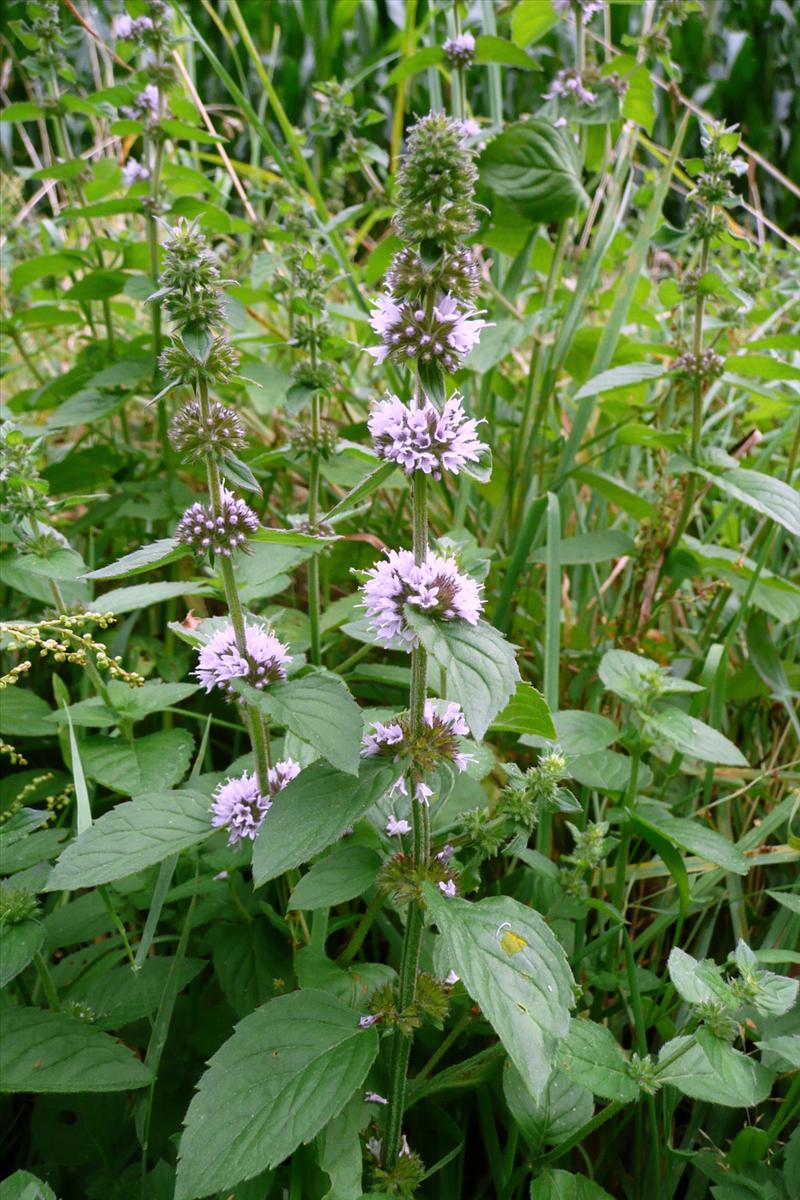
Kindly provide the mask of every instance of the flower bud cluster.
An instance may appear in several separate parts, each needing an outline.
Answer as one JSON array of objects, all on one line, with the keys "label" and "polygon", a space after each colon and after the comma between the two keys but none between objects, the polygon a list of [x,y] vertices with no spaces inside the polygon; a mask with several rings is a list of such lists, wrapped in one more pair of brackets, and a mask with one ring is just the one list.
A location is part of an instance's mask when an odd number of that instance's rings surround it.
[{"label": "flower bud cluster", "polygon": [[[423,778],[432,774],[445,761],[453,763],[459,772],[464,772],[476,756],[463,751],[460,739],[469,736],[470,732],[460,705],[453,702],[447,704],[430,699],[425,701],[422,727],[415,733],[409,713],[402,714],[390,723],[374,722],[363,738],[361,753],[363,757],[389,757],[403,769],[389,792],[393,796],[408,794],[405,773],[411,776],[416,801],[426,804],[433,793]],[[396,828],[402,823],[394,819],[394,833],[409,831]]]},{"label": "flower bud cluster", "polygon": [[192,547],[198,555],[203,555],[212,552],[229,558],[237,548],[248,552],[247,538],[258,531],[259,521],[254,511],[244,502],[226,489],[222,487],[218,513],[200,503],[195,503],[186,510],[177,527],[176,536],[179,541]]},{"label": "flower bud cluster", "polygon": [[410,131],[403,163],[398,174],[397,193],[398,206],[394,222],[398,234],[405,243],[416,244],[430,241],[447,248],[475,231],[477,223],[473,198],[477,174],[472,152],[465,146],[463,131],[460,122],[447,118],[443,113],[431,113],[417,121]]},{"label": "flower bud cluster", "polygon": [[[82,612],[74,614],[62,614],[57,617],[40,621],[35,625],[19,622],[0,622],[0,635],[7,635],[9,639],[5,648],[10,651],[21,649],[38,649],[40,657],[52,656],[53,660],[87,667],[89,654],[98,668],[107,670],[112,677],[135,687],[141,686],[145,679],[136,672],[129,672],[123,668],[121,656],[110,656],[104,643],[95,640],[90,633],[77,632],[85,623],[96,623],[105,628],[117,619],[113,613]],[[21,664],[10,673],[18,672],[13,680],[6,675],[0,686],[15,682],[25,666]]]},{"label": "flower bud cluster", "polygon": [[31,441],[8,420],[0,424],[0,520],[17,523],[37,514],[45,504],[47,493],[47,484],[40,476],[41,457],[40,452],[40,441]]},{"label": "flower bud cluster", "polygon": [[217,401],[210,401],[205,411],[199,400],[194,399],[187,402],[174,416],[169,429],[170,440],[174,448],[190,461],[228,451],[235,452],[246,445],[245,427],[238,413]]},{"label": "flower bud cluster", "polygon": [[475,57],[476,45],[474,36],[467,31],[445,41],[442,48],[447,62],[453,69],[463,70],[470,66]]},{"label": "flower bud cluster", "polygon": [[580,20],[582,24],[588,24],[593,16],[604,9],[606,0],[552,0],[553,9],[559,16],[564,17],[571,15]]},{"label": "flower bud cluster", "polygon": [[725,359],[707,347],[697,356],[691,352],[686,352],[673,361],[672,368],[676,373],[690,379],[699,378],[702,384],[706,385],[722,375],[724,371]]},{"label": "flower bud cluster", "polygon": [[396,300],[414,300],[428,293],[439,293],[448,294],[458,300],[472,302],[477,295],[480,282],[479,269],[472,253],[467,246],[456,246],[432,260],[425,261],[418,250],[412,247],[404,247],[395,256],[385,281],[388,290]]}]

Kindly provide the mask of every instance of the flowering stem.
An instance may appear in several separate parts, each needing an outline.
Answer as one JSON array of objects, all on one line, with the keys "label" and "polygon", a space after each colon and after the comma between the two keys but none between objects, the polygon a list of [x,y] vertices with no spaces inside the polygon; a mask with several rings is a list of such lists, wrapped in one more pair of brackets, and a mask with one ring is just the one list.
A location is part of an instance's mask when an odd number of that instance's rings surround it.
[{"label": "flowering stem", "polygon": [[[254,757],[259,788],[262,795],[269,796],[269,781],[270,751],[268,731],[261,712],[245,704],[244,722],[248,730]],[[221,572],[226,601],[238,651],[243,658],[247,658],[244,611],[236,582],[232,561],[228,556],[218,555],[217,560]],[[212,511],[217,516],[221,510],[221,486],[218,465],[210,454],[205,459],[207,470],[209,492]],[[199,394],[203,419],[207,421],[209,409],[208,384],[202,378],[199,382]]]},{"label": "flowering stem", "polygon": [[[402,1117],[405,1104],[406,1076],[411,1048],[411,1038],[397,1029],[393,1035],[385,1144],[383,1159],[385,1168],[391,1170],[396,1161],[401,1142]],[[409,906],[399,972],[398,997],[398,1011],[403,1011],[414,1004],[423,922],[423,910],[419,901],[413,901]],[[420,644],[411,651],[410,721],[413,738],[419,736],[424,728],[424,710],[427,687],[427,653]],[[424,561],[428,548],[427,477],[421,470],[413,475],[413,548],[416,564]],[[415,866],[426,864],[430,854],[430,824],[428,804],[416,801],[413,779],[410,788]]]},{"label": "flowering stem", "polygon": [[[321,428],[321,405],[319,392],[315,391],[311,401],[312,450],[310,460],[309,495],[308,501],[309,511],[309,524],[313,533],[319,517],[319,471],[320,459],[319,440]],[[318,554],[314,553],[308,563],[308,601],[310,628],[311,652],[311,662],[318,667],[321,662],[320,623],[320,593],[319,560]],[[311,341],[312,363],[315,363],[315,343]]]}]

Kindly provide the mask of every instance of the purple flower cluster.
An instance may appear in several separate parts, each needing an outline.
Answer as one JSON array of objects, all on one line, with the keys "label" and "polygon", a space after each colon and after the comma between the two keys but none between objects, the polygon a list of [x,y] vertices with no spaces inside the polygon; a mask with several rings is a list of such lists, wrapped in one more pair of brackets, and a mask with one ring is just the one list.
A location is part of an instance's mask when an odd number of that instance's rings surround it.
[{"label": "purple flower cluster", "polygon": [[257,515],[245,502],[223,487],[221,491],[219,513],[215,516],[212,509],[200,503],[193,504],[184,513],[177,527],[176,536],[179,541],[194,548],[201,555],[210,551],[228,557],[239,547],[245,549],[248,536],[257,532],[259,524]]},{"label": "purple flower cluster", "polygon": [[286,679],[287,665],[291,659],[287,646],[280,642],[271,630],[263,625],[250,623],[245,626],[245,639],[246,653],[243,657],[239,650],[233,626],[228,625],[216,632],[200,650],[197,667],[194,674],[209,693],[214,687],[223,688],[232,695],[236,694],[230,686],[233,679],[244,679],[257,689],[263,689],[267,684]]},{"label": "purple flower cluster", "polygon": [[553,8],[558,15],[565,16],[576,13],[576,6],[583,24],[588,23],[596,12],[602,11],[605,5],[605,0],[552,0]]},{"label": "purple flower cluster", "polygon": [[[423,776],[434,771],[442,761],[451,761],[460,773],[474,760],[474,755],[462,751],[459,738],[469,736],[470,731],[460,706],[455,702],[447,703],[440,712],[442,702],[427,699],[424,706],[424,721],[422,731],[412,732],[409,715],[405,714],[390,723],[374,722],[362,739],[362,757],[387,756],[410,772],[413,783],[415,800],[425,805],[434,791],[424,781]],[[409,832],[408,823],[391,815],[387,824],[387,833],[391,836]],[[401,773],[390,788],[389,796],[408,796],[405,774]]]},{"label": "purple flower cluster", "polygon": [[457,475],[467,462],[478,462],[482,453],[489,448],[477,438],[478,421],[466,417],[459,394],[455,393],[445,401],[441,414],[429,398],[420,406],[414,401],[408,406],[393,394],[373,406],[368,422],[369,429],[380,457],[401,467],[409,475],[418,469],[438,480],[444,471]]},{"label": "purple flower cluster", "polygon": [[369,578],[362,590],[368,620],[375,630],[378,643],[388,648],[400,648],[409,651],[417,644],[417,637],[406,621],[405,604],[411,604],[430,617],[442,620],[462,619],[473,625],[477,624],[482,611],[481,586],[470,577],[460,573],[454,560],[428,551],[423,563],[417,564],[411,551],[405,550],[387,552],[387,558],[369,570]]},{"label": "purple flower cluster", "polygon": [[370,323],[382,340],[382,345],[367,349],[379,365],[389,358],[406,363],[414,358],[423,362],[438,361],[447,372],[454,372],[480,339],[481,330],[488,324],[479,317],[478,311],[471,303],[457,300],[451,295],[442,296],[428,311],[411,302],[399,302],[389,293],[385,293],[374,300],[375,308]]},{"label": "purple flower cluster", "polygon": [[443,50],[449,65],[457,69],[463,69],[471,64],[475,56],[476,44],[474,36],[467,31],[447,40],[443,43]]},{"label": "purple flower cluster", "polygon": [[126,162],[122,169],[123,183],[125,187],[129,187],[138,182],[147,180],[150,175],[149,169],[134,158],[130,157]]},{"label": "purple flower cluster", "polygon": [[590,91],[584,84],[580,74],[573,68],[560,70],[551,83],[549,92],[545,93],[543,98],[547,100],[561,97],[566,98],[573,97],[578,106],[591,106],[597,99],[597,93]]},{"label": "purple flower cluster", "polygon": [[241,777],[228,779],[216,789],[211,808],[213,828],[227,828],[229,832],[228,844],[236,849],[244,839],[255,839],[272,804],[272,798],[300,773],[300,765],[290,758],[276,763],[274,767],[268,769],[268,795],[262,795],[256,775],[245,772]]},{"label": "purple flower cluster", "polygon": [[160,93],[158,87],[154,84],[148,84],[135,98],[132,106],[122,109],[123,115],[128,118],[145,120],[154,119],[158,116],[160,100]]},{"label": "purple flower cluster", "polygon": [[144,16],[134,19],[124,13],[117,20],[115,26],[115,34],[118,39],[127,41],[140,39],[143,35],[153,30],[154,26],[150,17]]}]

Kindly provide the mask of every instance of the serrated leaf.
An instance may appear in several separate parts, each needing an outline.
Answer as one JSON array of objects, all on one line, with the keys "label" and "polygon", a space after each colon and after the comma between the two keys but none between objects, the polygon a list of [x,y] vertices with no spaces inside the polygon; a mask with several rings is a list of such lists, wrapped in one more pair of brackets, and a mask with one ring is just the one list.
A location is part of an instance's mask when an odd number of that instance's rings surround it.
[{"label": "serrated leaf", "polygon": [[507,1060],[503,1075],[503,1094],[512,1116],[534,1152],[539,1153],[546,1144],[558,1144],[569,1137],[591,1118],[594,1106],[591,1093],[559,1070],[553,1073],[540,1102],[536,1101],[525,1086],[521,1076],[511,1062]]},{"label": "serrated leaf", "polygon": [[334,848],[330,854],[318,860],[294,887],[288,905],[289,910],[311,910],[329,907],[358,897],[374,883],[382,864],[382,859],[374,850],[359,844],[347,844]]},{"label": "serrated leaf", "polygon": [[427,651],[445,672],[447,698],[457,701],[461,706],[473,736],[480,741],[493,720],[505,707],[515,690],[519,675],[514,649],[494,627],[483,621],[473,626],[462,620],[434,621],[406,606],[406,618]]},{"label": "serrated leaf", "polygon": [[667,964],[671,980],[681,997],[689,1003],[695,1005],[711,1002],[721,1002],[732,1011],[739,1003],[728,984],[723,980],[719,967],[709,960],[699,961],[678,947],[674,947],[670,953]]},{"label": "serrated leaf", "polygon": [[580,162],[575,145],[567,133],[550,122],[540,118],[533,119],[508,127],[486,147],[480,158],[481,184],[505,201],[526,220],[532,223],[556,221],[572,215],[589,202],[582,185]]},{"label": "serrated leaf", "polygon": [[240,922],[221,921],[215,926],[211,933],[214,972],[228,1002],[238,1018],[243,1017],[281,992],[293,976],[290,943],[260,920],[247,926]]},{"label": "serrated leaf", "polygon": [[0,1092],[62,1093],[69,1092],[110,1092],[141,1088],[150,1084],[150,1072],[131,1052],[105,1033],[65,1015],[32,1008],[9,1008],[3,1014],[3,1037],[0,1041]]},{"label": "serrated leaf", "polygon": [[741,752],[730,740],[707,724],[673,706],[645,716],[645,727],[649,733],[667,741],[678,750],[689,757],[708,762],[738,767],[747,767],[747,760]]},{"label": "serrated leaf", "polygon": [[104,567],[86,573],[82,578],[91,579],[106,579],[121,578],[137,574],[174,561],[191,553],[191,549],[174,538],[165,538],[145,546]]},{"label": "serrated leaf", "polygon": [[378,1052],[377,1030],[359,1028],[358,1013],[323,991],[303,990],[272,1000],[238,1023],[233,1035],[212,1057],[188,1110],[181,1142],[175,1200],[195,1200],[248,1179],[283,1161],[301,1144],[310,1140],[343,1108],[364,1079]]},{"label": "serrated leaf", "polygon": [[188,769],[195,740],[186,729],[171,729],[133,739],[131,743],[105,737],[88,738],[82,745],[82,759],[86,774],[110,789],[131,796],[148,792],[165,791],[182,779]]},{"label": "serrated leaf", "polygon": [[609,1029],[588,1019],[571,1019],[569,1032],[562,1049],[563,1069],[576,1081],[596,1095],[613,1101],[625,1103],[634,1101],[639,1096],[639,1087],[629,1073],[627,1060],[618,1042]]},{"label": "serrated leaf", "polygon": [[212,834],[208,795],[188,790],[139,795],[135,800],[120,804],[94,821],[90,829],[71,842],[60,856],[43,890],[69,890],[108,883],[139,871],[204,840]]},{"label": "serrated leaf", "polygon": [[116,1030],[154,1013],[160,1004],[164,990],[174,970],[177,989],[181,990],[206,967],[202,959],[175,958],[167,955],[147,958],[135,972],[127,962],[98,975],[82,977],[70,988],[67,999],[81,1001],[94,1015],[93,1026],[103,1030]]},{"label": "serrated leaf", "polygon": [[515,732],[521,734],[537,736],[549,740],[556,740],[557,732],[548,705],[541,693],[530,684],[524,681],[519,681],[512,699],[491,723],[491,730]]},{"label": "serrated leaf", "polygon": [[[694,1037],[680,1036],[665,1044],[660,1051],[658,1062],[666,1064],[658,1073],[660,1083],[673,1085],[684,1094],[693,1098],[728,1107],[749,1107],[764,1101],[771,1091],[773,1075],[757,1062],[716,1038],[706,1030],[701,1029]],[[666,1065],[674,1055],[676,1061]]]},{"label": "serrated leaf", "polygon": [[357,777],[338,771],[320,760],[307,767],[276,796],[253,849],[253,876],[256,887],[288,870],[302,865],[333,843],[383,796],[397,777],[397,769],[391,764],[374,760],[365,760]]},{"label": "serrated leaf", "polygon": [[0,987],[4,987],[27,967],[42,947],[45,935],[44,926],[37,920],[29,919],[10,925],[0,925]]},{"label": "serrated leaf", "polygon": [[445,941],[450,961],[467,989],[494,1028],[535,1100],[542,1096],[556,1062],[559,1044],[569,1032],[569,1011],[573,1004],[572,977],[563,949],[539,914],[510,897],[494,897],[473,902],[445,897],[429,883],[423,886],[427,905]]},{"label": "serrated leaf", "polygon": [[[547,1169],[540,1173],[531,1181],[530,1200],[613,1200],[607,1192],[587,1176],[558,1169]],[[540,0],[528,0],[537,4]]]},{"label": "serrated leaf", "polygon": [[254,706],[313,748],[339,770],[354,775],[358,775],[363,721],[360,710],[344,682],[339,677],[323,671],[316,672],[272,686],[267,690],[260,691],[244,683],[238,683],[235,688]]}]

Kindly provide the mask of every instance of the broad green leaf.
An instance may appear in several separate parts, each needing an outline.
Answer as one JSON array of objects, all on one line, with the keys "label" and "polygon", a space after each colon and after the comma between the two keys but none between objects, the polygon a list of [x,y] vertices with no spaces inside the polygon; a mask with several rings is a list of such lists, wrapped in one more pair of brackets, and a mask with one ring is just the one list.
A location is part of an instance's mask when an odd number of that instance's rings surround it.
[{"label": "broad green leaf", "polygon": [[569,756],[578,756],[592,753],[606,748],[618,740],[620,733],[613,721],[601,715],[577,710],[560,710],[553,715],[558,740],[565,753]]},{"label": "broad green leaf", "polygon": [[45,935],[45,928],[38,920],[28,919],[15,924],[0,924],[0,987],[4,987],[22,971],[27,967],[37,953],[41,950]]},{"label": "broad green leaf", "polygon": [[16,293],[25,287],[41,279],[54,278],[61,278],[86,265],[82,255],[74,251],[63,250],[58,253],[38,255],[16,264],[11,271],[12,288]]},{"label": "broad green leaf", "polygon": [[175,1200],[196,1200],[253,1177],[287,1158],[302,1143],[307,1142],[341,1111],[364,1080],[379,1050],[376,1029],[360,1029],[358,1013],[325,992],[306,990],[275,998],[239,1022],[232,1037],[213,1055],[187,1113],[181,1141]]},{"label": "broad green leaf", "polygon": [[707,724],[674,707],[670,707],[646,716],[645,725],[648,733],[666,741],[688,757],[708,762],[738,767],[748,766],[747,760],[741,752],[730,740]]},{"label": "broad green leaf", "polygon": [[748,860],[742,851],[725,837],[699,821],[673,816],[666,805],[650,800],[640,800],[636,812],[653,825],[661,834],[683,849],[736,874],[745,875],[749,872]]},{"label": "broad green leaf", "polygon": [[168,118],[161,121],[161,128],[171,137],[175,139],[194,141],[200,143],[214,142],[218,143],[225,142],[227,139],[221,135],[209,131],[203,127],[190,125],[184,122]]},{"label": "broad green leaf", "polygon": [[473,736],[480,741],[494,718],[502,711],[514,692],[519,678],[514,649],[494,627],[483,621],[473,626],[462,620],[433,621],[406,605],[406,617],[424,647],[445,673],[447,698],[457,701],[461,706]]},{"label": "broad green leaf", "polygon": [[257,886],[309,861],[339,838],[343,832],[361,818],[373,804],[380,800],[396,778],[397,770],[392,764],[375,760],[365,760],[357,777],[338,771],[320,760],[307,767],[276,796],[253,849],[253,879]]},{"label": "broad green leaf", "polygon": [[32,737],[51,736],[54,731],[48,720],[52,711],[46,701],[35,692],[21,684],[3,689],[0,707],[0,733],[12,737]]},{"label": "broad green leaf", "polygon": [[96,269],[86,274],[68,289],[64,298],[68,300],[78,300],[82,301],[107,299],[123,291],[127,277],[124,272],[105,269]]},{"label": "broad green leaf", "polygon": [[102,737],[87,739],[82,746],[82,759],[86,774],[114,791],[133,796],[148,792],[165,791],[182,779],[188,770],[194,743],[191,733],[184,729],[171,729],[136,738],[130,743],[117,739]]},{"label": "broad green leaf", "polygon": [[731,497],[763,515],[768,516],[796,536],[800,536],[800,494],[794,487],[775,477],[756,471],[743,468],[732,468],[717,474],[702,467],[689,464],[687,460],[676,459],[677,464],[698,475]]},{"label": "broad green leaf", "polygon": [[476,39],[475,56],[475,63],[482,65],[496,63],[523,70],[539,70],[539,65],[517,44],[491,34],[483,34]]},{"label": "broad green leaf", "polygon": [[241,922],[219,921],[212,930],[210,938],[213,949],[213,965],[215,975],[230,1006],[240,1019],[285,990],[293,976],[290,943],[261,919],[248,925]]},{"label": "broad green leaf", "polygon": [[587,485],[610,501],[619,508],[639,521],[656,519],[657,515],[654,505],[626,483],[603,472],[595,470],[580,469],[573,472],[577,481]]},{"label": "broad green leaf", "polygon": [[592,1094],[558,1069],[551,1076],[540,1102],[536,1101],[526,1087],[520,1074],[509,1059],[503,1073],[503,1092],[508,1108],[526,1140],[537,1154],[548,1144],[559,1144],[574,1133],[591,1118],[594,1109]]},{"label": "broad green leaf", "polygon": [[607,1192],[587,1176],[558,1169],[546,1169],[533,1179],[530,1186],[530,1200],[613,1200]]},{"label": "broad green leaf", "polygon": [[750,1107],[764,1101],[771,1091],[773,1075],[757,1062],[716,1038],[706,1030],[700,1029],[695,1037],[680,1036],[665,1044],[660,1051],[658,1062],[665,1065],[657,1072],[661,1084],[671,1084],[687,1096],[728,1107]]},{"label": "broad green leaf", "polygon": [[150,1084],[150,1072],[130,1051],[106,1034],[80,1021],[59,1013],[21,1007],[6,1009],[3,1015],[3,1036],[0,1040],[0,1092],[60,1093],[71,1092],[110,1092],[141,1088]]},{"label": "broad green leaf", "polygon": [[206,967],[204,960],[183,958],[177,961],[171,956],[147,957],[136,971],[126,962],[101,974],[81,977],[69,990],[66,999],[79,1001],[93,1013],[92,1026],[106,1031],[116,1030],[152,1014],[157,1010],[173,968],[177,974],[177,986],[181,990]]},{"label": "broad green leaf", "polygon": [[[652,133],[656,112],[653,81],[648,66],[638,63],[625,77],[627,85],[621,106],[621,115],[626,120],[631,120],[642,126],[647,133]],[[612,60],[611,66],[614,67],[618,60]]]},{"label": "broad green leaf", "polygon": [[517,46],[525,47],[539,40],[559,22],[559,16],[552,5],[552,0],[518,0],[511,14],[511,32],[513,41]]},{"label": "broad green leaf", "polygon": [[723,979],[719,968],[710,960],[699,961],[678,947],[673,947],[668,958],[667,966],[671,980],[681,997],[689,1003],[694,1005],[719,1001],[732,1010],[738,1007],[738,1002],[730,987]]},{"label": "broad green leaf", "polygon": [[43,115],[43,111],[40,106],[32,102],[23,102],[7,105],[0,115],[0,121],[7,122],[23,122],[37,119]]},{"label": "broad green leaf", "polygon": [[135,721],[152,714],[177,705],[194,694],[199,690],[199,685],[176,682],[163,682],[159,680],[150,680],[138,688],[132,688],[113,680],[109,685],[109,692],[116,710],[126,717]]},{"label": "broad green leaf", "polygon": [[428,883],[423,886],[427,905],[444,939],[450,960],[471,995],[494,1028],[531,1094],[538,1100],[542,1096],[557,1059],[559,1045],[569,1031],[569,1009],[573,1006],[572,978],[565,953],[539,913],[509,897],[493,897],[473,902],[445,897]]},{"label": "broad green leaf", "polygon": [[55,1193],[48,1184],[42,1182],[39,1178],[24,1170],[19,1170],[0,1183],[0,1200],[58,1200]]},{"label": "broad green leaf", "polygon": [[172,599],[185,597],[187,607],[191,607],[192,597],[208,595],[209,589],[207,585],[186,581],[141,583],[137,585],[115,589],[97,597],[94,603],[95,608],[103,612],[111,612],[119,615]]},{"label": "broad green leaf", "polygon": [[[561,539],[560,543],[559,560],[562,566],[566,566],[599,563],[625,555],[636,555],[636,546],[631,536],[619,530],[605,530]],[[540,547],[531,556],[531,562],[545,563],[547,558],[547,547]]]},{"label": "broad green leaf", "polygon": [[665,374],[665,366],[643,362],[622,365],[603,372],[590,379],[579,389],[574,398],[577,401],[597,395],[621,389],[626,389],[659,378]]},{"label": "broad green leaf", "polygon": [[188,790],[138,795],[134,800],[119,805],[95,820],[91,828],[70,843],[61,855],[52,872],[44,890],[69,890],[108,883],[158,863],[169,856],[205,840],[212,833],[209,796]]},{"label": "broad green leaf", "polygon": [[555,740],[557,733],[547,704],[541,693],[530,684],[524,681],[519,681],[512,699],[491,723],[491,730],[506,731],[536,736],[549,740]]},{"label": "broad green leaf", "polygon": [[236,689],[254,706],[271,717],[273,721],[310,745],[339,770],[354,775],[358,774],[363,721],[360,710],[342,679],[324,671],[317,671],[260,691],[244,683],[237,684]]},{"label": "broad green leaf", "polygon": [[617,1040],[608,1028],[588,1019],[571,1019],[568,1034],[562,1048],[563,1068],[572,1079],[596,1095],[614,1101],[628,1103],[636,1099],[639,1094],[638,1085],[629,1073],[627,1060]]},{"label": "broad green leaf", "polygon": [[335,848],[328,854],[316,862],[294,887],[287,907],[291,910],[311,910],[329,907],[358,897],[374,883],[382,864],[381,857],[373,850],[358,844],[346,844]]},{"label": "broad green leaf", "polygon": [[574,143],[567,132],[540,118],[533,118],[527,122],[509,126],[487,146],[481,155],[479,164],[482,184],[496,195],[505,200],[521,217],[532,223],[557,221],[573,214],[589,202],[582,185],[580,160]]},{"label": "broad green leaf", "polygon": [[174,538],[165,538],[145,546],[104,567],[87,573],[84,577],[88,579],[106,579],[121,578],[143,572],[176,560],[192,552],[190,548],[180,543]]},{"label": "broad green leaf", "polygon": [[649,682],[663,675],[661,667],[654,660],[623,650],[612,649],[605,652],[599,666],[598,673],[606,688],[622,698],[634,704],[640,703],[647,693]]},{"label": "broad green leaf", "polygon": [[771,356],[752,353],[747,353],[728,357],[725,362],[725,370],[732,374],[752,378],[771,380],[800,380],[800,368]]},{"label": "broad green leaf", "polygon": [[444,50],[439,46],[422,48],[400,62],[387,76],[384,88],[390,88],[428,68],[444,62]]}]

